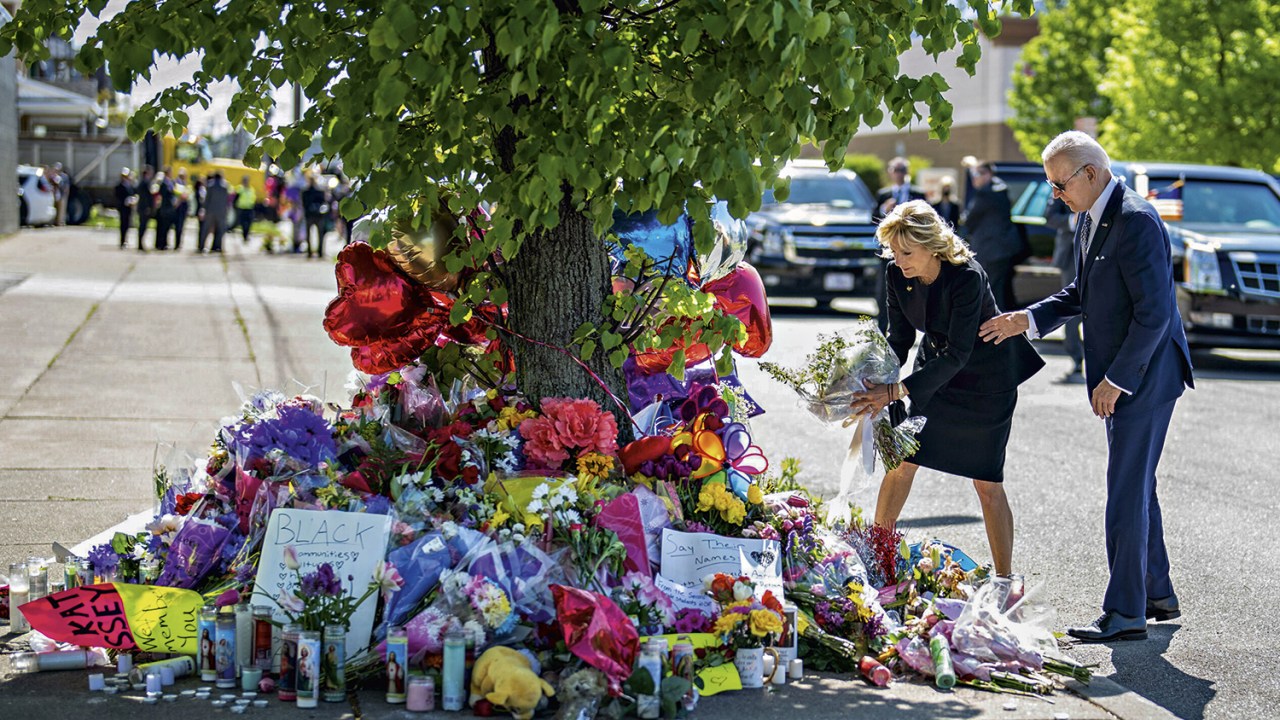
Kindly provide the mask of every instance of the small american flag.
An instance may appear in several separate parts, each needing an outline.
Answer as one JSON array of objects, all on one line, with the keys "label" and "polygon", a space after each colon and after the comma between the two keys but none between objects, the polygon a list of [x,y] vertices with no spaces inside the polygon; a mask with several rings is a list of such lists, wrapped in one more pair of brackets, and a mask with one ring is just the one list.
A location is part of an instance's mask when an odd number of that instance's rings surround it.
[{"label": "small american flag", "polygon": [[1178,180],[1162,188],[1150,189],[1147,194],[1147,198],[1162,219],[1172,221],[1181,221],[1183,217],[1182,189],[1186,181],[1180,177]]}]

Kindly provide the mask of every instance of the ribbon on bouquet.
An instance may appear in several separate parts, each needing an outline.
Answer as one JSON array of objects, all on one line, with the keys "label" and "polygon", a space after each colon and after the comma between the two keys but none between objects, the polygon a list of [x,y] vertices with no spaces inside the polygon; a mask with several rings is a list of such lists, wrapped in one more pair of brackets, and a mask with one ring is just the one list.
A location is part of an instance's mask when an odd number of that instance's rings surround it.
[{"label": "ribbon on bouquet", "polygon": [[[827,524],[842,522],[847,525],[852,519],[851,509],[853,496],[867,487],[875,469],[876,456],[874,446],[874,424],[876,420],[887,415],[887,406],[874,415],[851,415],[842,422],[842,428],[854,427],[846,455],[841,464],[838,494],[827,503]],[[861,480],[855,488],[854,484],[859,475],[858,469],[862,469]]]}]

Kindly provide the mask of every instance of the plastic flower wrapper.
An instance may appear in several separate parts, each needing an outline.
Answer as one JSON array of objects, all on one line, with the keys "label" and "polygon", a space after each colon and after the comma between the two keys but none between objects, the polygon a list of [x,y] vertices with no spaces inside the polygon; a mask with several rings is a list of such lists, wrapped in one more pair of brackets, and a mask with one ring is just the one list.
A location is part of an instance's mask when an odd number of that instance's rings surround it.
[{"label": "plastic flower wrapper", "polygon": [[392,550],[387,555],[388,562],[393,563],[404,581],[403,587],[391,597],[384,610],[384,626],[379,628],[379,636],[385,635],[385,626],[403,624],[429,591],[436,587],[443,572],[462,565],[482,547],[492,546],[492,541],[483,534],[475,530],[454,525],[447,532],[438,530],[424,534],[409,544]]},{"label": "plastic flower wrapper", "polygon": [[863,318],[851,328],[829,335],[819,334],[817,350],[807,356],[804,366],[795,370],[784,368],[774,363],[760,363],[761,369],[796,392],[809,412],[824,422],[856,426],[849,450],[842,465],[839,492],[828,504],[828,522],[849,522],[851,515],[849,506],[855,488],[853,483],[861,470],[866,485],[874,472],[877,455],[886,470],[893,470],[919,447],[914,437],[923,426],[924,418],[913,417],[894,427],[887,409],[872,418],[851,416],[851,404],[854,393],[865,390],[868,382],[880,385],[898,382],[901,367],[884,336],[872,320]]},{"label": "plastic flower wrapper", "polygon": [[1055,616],[1051,608],[1035,604],[1023,592],[1021,579],[994,578],[975,591],[960,616],[954,623],[951,638],[956,650],[984,662],[1013,662],[1032,670],[1041,670],[1044,654],[1056,654],[1057,644],[1050,629],[1055,623]]},{"label": "plastic flower wrapper", "polygon": [[474,576],[485,577],[503,590],[510,599],[514,613],[521,619],[534,623],[550,622],[554,615],[554,601],[549,590],[550,584],[563,582],[563,571],[559,562],[536,546],[531,539],[521,543],[506,542],[486,545],[473,556],[467,570]]},{"label": "plastic flower wrapper", "polygon": [[634,494],[626,493],[610,501],[601,508],[595,519],[595,524],[599,527],[613,531],[626,549],[626,556],[623,562],[625,568],[631,572],[640,572],[647,576],[650,572],[650,567],[645,525],[641,512],[639,498]]},{"label": "plastic flower wrapper", "polygon": [[627,616],[606,596],[563,585],[553,585],[551,589],[555,600],[556,620],[568,649],[581,660],[604,673],[609,683],[610,694],[616,697],[621,694],[621,685],[632,674],[639,647],[639,637],[636,629]]}]

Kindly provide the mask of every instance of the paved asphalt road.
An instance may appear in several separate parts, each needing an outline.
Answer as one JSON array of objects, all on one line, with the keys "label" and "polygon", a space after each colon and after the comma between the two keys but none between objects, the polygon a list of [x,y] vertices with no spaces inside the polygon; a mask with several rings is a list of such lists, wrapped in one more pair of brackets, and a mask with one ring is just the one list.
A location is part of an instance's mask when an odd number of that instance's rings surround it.
[{"label": "paved asphalt road", "polygon": [[[350,365],[345,351],[332,344],[319,327],[325,305],[334,293],[330,263],[267,255],[234,244],[226,258],[118,251],[111,231],[31,230],[0,240],[0,536],[0,567],[31,554],[46,554],[51,541],[74,544],[149,506],[152,462],[177,465],[201,454],[220,418],[235,411],[239,396],[231,384],[309,391],[340,403]],[[1196,354],[1198,387],[1178,404],[1161,470],[1160,491],[1183,619],[1152,627],[1149,642],[1075,648],[1074,657],[1099,664],[1098,672],[1180,718],[1272,717],[1280,698],[1278,639],[1272,607],[1280,593],[1280,568],[1271,524],[1280,496],[1276,467],[1280,396],[1280,353],[1202,352]],[[1104,435],[1101,423],[1089,414],[1083,386],[1054,383],[1068,367],[1057,342],[1039,344],[1050,365],[1022,388],[1005,474],[1016,521],[1015,570],[1025,573],[1063,626],[1095,617],[1107,574],[1102,536]],[[802,460],[802,477],[811,487],[832,495],[847,435],[812,420],[782,388],[744,359],[738,372],[755,399],[769,411],[755,421],[754,434],[774,463],[787,455]],[[964,481],[922,470],[903,516],[909,535],[941,537],[982,560],[988,557],[977,498]],[[1051,717],[1070,706],[1070,717],[1088,716],[1064,697],[1058,709],[1009,711],[981,693],[953,694],[957,702],[939,707],[904,687],[880,704],[862,705],[868,716]],[[797,364],[814,344],[814,334],[846,326],[867,305],[857,302],[828,313],[777,305],[770,361]],[[1139,701],[1112,712],[1126,718],[1159,712]],[[1103,683],[1098,696],[1124,692],[1116,685]]]}]

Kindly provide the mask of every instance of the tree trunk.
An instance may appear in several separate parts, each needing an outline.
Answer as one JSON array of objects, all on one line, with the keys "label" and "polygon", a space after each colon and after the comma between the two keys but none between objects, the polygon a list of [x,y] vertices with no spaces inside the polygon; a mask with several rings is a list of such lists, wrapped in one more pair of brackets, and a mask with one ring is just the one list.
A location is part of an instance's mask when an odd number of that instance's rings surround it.
[{"label": "tree trunk", "polygon": [[598,347],[590,359],[584,361],[596,379],[576,361],[577,349],[569,346],[575,331],[585,321],[598,326],[603,322],[602,303],[610,291],[610,261],[600,238],[594,234],[591,220],[576,210],[566,197],[560,208],[560,223],[556,228],[540,230],[524,240],[517,254],[508,263],[508,324],[517,334],[553,346],[548,348],[518,337],[511,339],[517,371],[517,387],[535,403],[546,397],[576,397],[593,399],[617,417],[621,442],[632,438],[630,421],[625,411],[609,395],[610,391],[625,406],[627,395],[622,371],[611,366],[605,352]]}]

